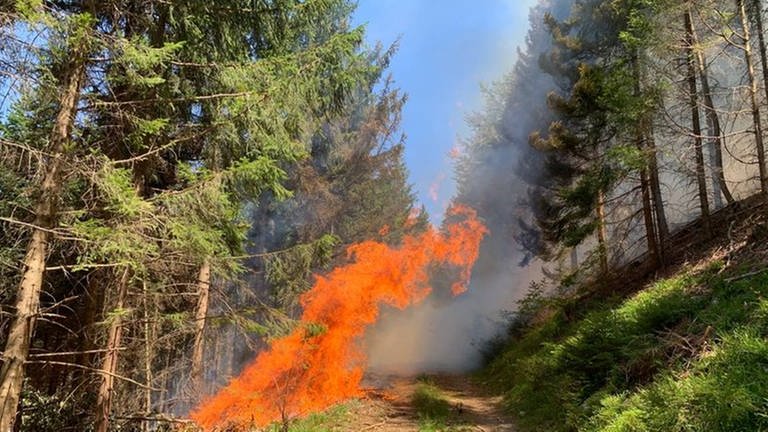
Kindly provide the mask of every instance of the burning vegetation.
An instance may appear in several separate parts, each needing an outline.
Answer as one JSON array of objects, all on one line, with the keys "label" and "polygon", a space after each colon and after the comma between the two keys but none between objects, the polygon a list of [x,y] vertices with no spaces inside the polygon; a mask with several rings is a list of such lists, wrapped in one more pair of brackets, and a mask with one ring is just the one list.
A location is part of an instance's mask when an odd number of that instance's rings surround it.
[{"label": "burning vegetation", "polygon": [[300,298],[303,310],[299,326],[287,336],[277,339],[222,390],[204,402],[193,411],[192,418],[207,431],[226,426],[261,426],[277,420],[285,420],[329,407],[336,402],[362,394],[360,385],[367,361],[359,345],[366,328],[377,321],[381,307],[387,305],[402,309],[425,299],[432,291],[431,275],[436,266],[447,267],[455,271],[455,279],[449,289],[456,296],[466,290],[472,266],[478,256],[480,243],[487,231],[472,209],[456,205],[448,211],[448,220],[442,229],[430,227],[421,234],[405,237],[400,245],[395,247],[376,241],[364,241],[346,249],[350,263],[335,269],[325,276],[318,276],[314,287]]}]

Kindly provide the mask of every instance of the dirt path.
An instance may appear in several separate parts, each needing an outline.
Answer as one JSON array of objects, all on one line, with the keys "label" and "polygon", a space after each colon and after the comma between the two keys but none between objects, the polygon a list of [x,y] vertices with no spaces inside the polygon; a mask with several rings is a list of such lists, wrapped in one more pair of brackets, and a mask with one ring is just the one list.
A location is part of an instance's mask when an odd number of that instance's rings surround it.
[{"label": "dirt path", "polygon": [[424,431],[477,432],[514,432],[511,419],[502,412],[501,405],[501,397],[491,395],[465,375],[438,375],[428,377],[428,381],[434,385],[451,405],[451,412],[443,427],[420,429],[420,415],[411,401],[419,383],[416,377],[387,377],[375,379],[373,384],[382,390],[371,390],[366,398],[357,405],[350,414],[351,423],[345,426],[344,430],[350,432],[395,432]]}]

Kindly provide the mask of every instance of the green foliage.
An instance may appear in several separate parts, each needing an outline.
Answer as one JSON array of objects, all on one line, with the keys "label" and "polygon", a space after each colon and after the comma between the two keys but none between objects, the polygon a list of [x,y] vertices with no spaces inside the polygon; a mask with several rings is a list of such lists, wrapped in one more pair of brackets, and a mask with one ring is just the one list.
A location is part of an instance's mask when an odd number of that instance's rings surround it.
[{"label": "green foliage", "polygon": [[[550,318],[517,332],[519,336],[488,366],[486,378],[505,391],[508,407],[517,417],[521,430],[584,431],[726,431],[763,430],[768,427],[765,404],[768,343],[766,339],[765,300],[768,276],[758,275],[729,283],[718,274],[719,262],[698,273],[687,272],[658,282],[617,305],[598,303],[576,320],[561,321],[558,313],[550,314]],[[551,301],[545,307],[552,308],[555,303]]]},{"label": "green foliage", "polygon": [[[305,418],[299,419],[291,422],[288,432],[330,432],[339,430],[348,420],[350,413],[360,402],[355,401],[351,401],[346,403],[335,406],[324,412],[311,414]],[[273,424],[266,430],[269,432],[281,432],[282,424]]]},{"label": "green foliage", "polygon": [[161,73],[164,66],[175,57],[176,52],[183,48],[184,42],[165,43],[162,47],[154,48],[145,37],[134,37],[130,39],[118,39],[116,44],[118,51],[115,64],[121,66],[121,74],[115,74],[111,75],[114,85],[130,85],[142,88],[148,88],[158,86],[166,82]]},{"label": "green foliage", "polygon": [[466,426],[462,425],[461,419],[456,417],[456,413],[454,408],[440,387],[435,384],[429,377],[423,377],[418,380],[417,385],[411,398],[411,402],[418,417],[419,432],[456,432],[472,430],[474,426]]},{"label": "green foliage", "polygon": [[[396,243],[404,233],[422,228],[427,216],[409,220],[413,197],[408,186],[400,142],[395,138],[404,97],[387,85],[376,87],[392,51],[362,50],[363,29],[348,26],[353,3],[343,0],[124,2],[42,2],[25,0],[13,5],[22,26],[6,26],[19,45],[0,50],[4,65],[25,58],[9,76],[19,73],[18,96],[0,121],[0,215],[23,223],[0,222],[0,299],[10,299],[22,273],[20,263],[51,160],[63,161],[51,220],[46,222],[48,244],[43,302],[51,319],[40,320],[31,345],[44,351],[102,349],[106,327],[119,323],[125,332],[118,358],[119,373],[158,389],[165,382],[185,382],[192,335],[201,265],[210,264],[212,274],[208,332],[229,332],[232,339],[247,337],[251,348],[293,325],[298,309],[297,297],[311,286],[313,275],[340,261],[344,245],[372,237]],[[118,384],[113,391],[113,416],[149,410],[135,387]],[[47,368],[34,389],[64,388],[74,382],[87,394],[98,383],[88,373],[49,377]],[[275,231],[246,238],[266,220],[247,213],[246,208],[267,214]],[[94,413],[82,413],[80,420],[67,417],[65,429],[78,430],[93,422]],[[75,115],[60,116],[68,89],[76,88]],[[228,352],[236,369],[241,344],[205,349],[206,353]],[[63,125],[67,132],[61,146],[51,146],[52,130]],[[117,285],[129,293],[120,309],[112,310]],[[152,406],[166,406],[163,392],[151,392]],[[101,352],[73,360],[99,365]],[[306,328],[309,338],[326,331],[321,325]],[[51,413],[39,402],[33,415]],[[246,248],[255,244],[264,247],[252,255]],[[324,136],[322,153],[314,144]],[[386,235],[378,233],[384,225],[392,227]],[[37,428],[37,419],[22,426]],[[313,195],[315,186],[326,193]],[[41,371],[32,363],[30,373]]]},{"label": "green foliage", "polygon": [[327,332],[328,328],[324,324],[318,323],[306,323],[305,326],[305,338],[313,338],[321,335]]},{"label": "green foliage", "polygon": [[229,190],[233,191],[244,200],[249,198],[261,196],[266,191],[270,191],[276,199],[281,200],[287,199],[293,194],[281,184],[287,179],[287,173],[281,167],[281,163],[297,161],[295,155],[289,155],[284,158],[277,159],[265,156],[260,156],[253,160],[242,159],[225,172],[225,176]]},{"label": "green foliage", "polygon": [[439,387],[428,379],[421,379],[417,385],[412,398],[412,403],[416,411],[420,418],[425,420],[429,419],[443,422],[447,420],[451,413],[451,405]]},{"label": "green foliage", "polygon": [[170,328],[175,329],[183,328],[189,320],[190,316],[189,312],[175,312],[171,313],[162,314],[161,318],[164,324],[168,325]]},{"label": "green foliage", "polygon": [[606,397],[601,403],[601,407],[584,430],[589,431],[694,431],[698,430],[727,431],[765,430],[768,426],[768,409],[765,398],[768,387],[765,383],[768,378],[768,340],[749,326],[726,336],[704,357],[685,373],[666,373],[655,380],[653,384],[631,395]]},{"label": "green foliage", "polygon": [[[68,429],[68,425],[75,424],[79,417],[83,415],[84,406],[77,406],[78,400],[66,392],[60,391],[53,394],[48,394],[32,388],[27,381],[22,389],[21,400],[22,409],[21,414],[21,422],[26,430],[32,430],[42,432],[54,432]],[[84,427],[82,432],[90,432],[92,428]]]},{"label": "green foliage", "polygon": [[130,309],[126,308],[117,308],[109,311],[105,314],[104,319],[100,324],[106,326],[104,327],[111,325],[111,323],[118,319],[123,320],[131,315],[134,311]]},{"label": "green foliage", "polygon": [[311,243],[299,244],[287,250],[278,252],[267,257],[265,261],[267,270],[266,279],[270,286],[274,302],[282,308],[287,309],[298,306],[298,296],[311,288],[313,281],[311,276],[314,271],[322,269],[330,263],[335,248],[339,241],[338,237],[331,235],[324,235]]},{"label": "green foliage", "polygon": [[33,21],[35,16],[40,13],[43,5],[43,0],[15,0],[14,4],[14,8],[17,13],[29,21]]},{"label": "green foliage", "polygon": [[104,210],[108,211],[119,217],[129,218],[134,218],[152,211],[151,205],[138,196],[131,172],[127,169],[116,169],[109,164],[105,164],[99,173],[96,182],[102,195],[101,199],[104,201]]}]

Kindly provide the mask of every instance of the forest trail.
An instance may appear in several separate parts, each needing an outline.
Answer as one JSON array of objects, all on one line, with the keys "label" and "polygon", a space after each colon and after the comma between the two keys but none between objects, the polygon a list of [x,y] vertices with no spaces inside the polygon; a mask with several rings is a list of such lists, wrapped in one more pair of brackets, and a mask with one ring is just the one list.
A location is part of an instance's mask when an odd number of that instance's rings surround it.
[{"label": "forest trail", "polygon": [[[348,415],[350,421],[342,430],[350,432],[400,432],[423,431],[466,432],[514,432],[512,421],[503,411],[500,396],[493,395],[466,375],[448,375],[444,374],[416,377],[373,377],[368,380],[376,389],[369,390],[366,397],[361,399]],[[430,388],[436,389],[446,409],[446,415],[434,422],[426,421],[415,399],[423,382],[429,383]]]}]

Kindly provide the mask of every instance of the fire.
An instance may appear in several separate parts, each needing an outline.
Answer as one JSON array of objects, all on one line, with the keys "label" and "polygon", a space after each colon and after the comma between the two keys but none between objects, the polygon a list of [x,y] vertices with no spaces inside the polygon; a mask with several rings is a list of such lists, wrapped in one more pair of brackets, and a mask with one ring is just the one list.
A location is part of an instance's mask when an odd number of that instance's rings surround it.
[{"label": "fire", "polygon": [[191,413],[191,417],[206,430],[229,427],[264,426],[274,421],[288,419],[325,409],[341,401],[362,395],[361,386],[366,360],[360,346],[366,327],[376,322],[381,305],[388,305],[403,309],[426,298],[430,292],[430,270],[440,265],[457,269],[457,279],[450,289],[456,296],[466,290],[472,266],[478,255],[480,242],[487,231],[471,208],[456,205],[449,210],[447,222],[441,231],[431,227],[419,235],[406,237],[400,246],[394,247],[376,241],[366,241],[349,247],[347,252],[351,262],[330,272],[325,276],[318,276],[314,287],[300,298],[303,311],[300,325],[289,335],[276,340],[223,389],[200,405]]}]

